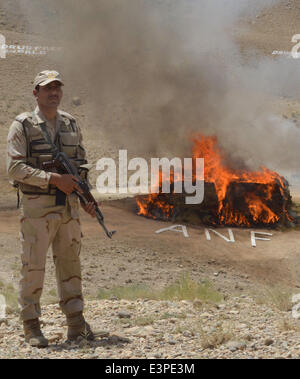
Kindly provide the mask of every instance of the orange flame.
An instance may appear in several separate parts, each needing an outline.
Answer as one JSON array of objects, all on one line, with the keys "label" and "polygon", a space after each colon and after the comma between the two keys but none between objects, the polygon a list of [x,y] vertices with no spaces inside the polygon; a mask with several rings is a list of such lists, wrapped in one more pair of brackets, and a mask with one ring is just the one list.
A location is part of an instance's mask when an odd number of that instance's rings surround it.
[{"label": "orange flame", "polygon": [[[270,209],[266,203],[271,200],[275,189],[278,186],[283,197],[285,185],[283,179],[275,172],[271,171],[264,167],[259,171],[252,171],[238,170],[225,166],[224,161],[225,155],[217,145],[217,137],[208,137],[201,135],[197,135],[193,140],[193,158],[204,158],[204,181],[214,183],[218,200],[218,223],[221,225],[235,225],[250,226],[249,218],[239,210],[234,208],[226,199],[229,183],[247,183],[264,184],[263,196],[258,196],[254,193],[248,191],[245,195],[243,199],[248,208],[246,213],[250,214],[254,223],[273,224],[277,223],[283,214],[276,214]],[[170,218],[174,207],[166,202],[159,199],[159,194],[151,194],[145,199],[137,201],[139,208],[139,214],[155,218],[157,217],[147,211],[150,204],[163,211],[166,219]],[[160,174],[159,181],[160,189],[162,182],[162,177]],[[283,209],[289,219],[287,212]]]},{"label": "orange flame", "polygon": [[[254,171],[256,172],[234,170],[224,166],[223,162],[224,156],[217,144],[217,137],[206,137],[202,135],[198,135],[194,140],[193,155],[194,158],[204,158],[205,166],[205,181],[214,183],[218,197],[219,205],[218,211],[221,224],[226,224],[249,225],[249,223],[243,215],[233,209],[228,209],[228,204],[224,208],[224,200],[227,192],[228,186],[231,182],[246,183],[252,183],[265,184],[267,191],[264,196],[264,200],[268,200],[272,198],[272,194],[274,190],[275,185],[279,183],[281,192],[283,194],[284,183],[281,177],[275,172],[271,171],[262,166],[262,171]],[[247,204],[254,221],[260,220],[263,223],[276,223],[280,218],[280,216],[271,211],[265,204],[262,199],[251,193],[247,193],[245,200]]]},{"label": "orange flame", "polygon": [[[165,219],[169,219],[171,217],[172,211],[174,208],[174,206],[167,203],[167,202],[159,200],[159,192],[157,193],[151,194],[147,196],[147,198],[142,200],[136,199],[139,209],[138,215],[141,215],[150,217],[156,219],[157,217],[148,212],[148,208],[150,204],[155,204],[155,206],[158,210],[162,210],[165,217]],[[172,171],[171,174],[171,178],[163,178],[162,173],[163,172],[159,172],[159,177],[157,183],[157,189],[158,191],[161,187],[162,189],[162,184],[164,180],[168,180],[174,181],[174,180],[174,176],[172,180]]]}]

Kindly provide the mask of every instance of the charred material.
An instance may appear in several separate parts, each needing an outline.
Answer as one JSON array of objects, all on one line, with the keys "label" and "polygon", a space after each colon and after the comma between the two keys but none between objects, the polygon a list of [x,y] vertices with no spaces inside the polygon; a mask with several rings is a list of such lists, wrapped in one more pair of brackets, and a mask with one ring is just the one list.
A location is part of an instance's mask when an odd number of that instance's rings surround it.
[{"label": "charred material", "polygon": [[273,185],[260,183],[244,182],[232,182],[228,185],[224,199],[219,203],[216,189],[214,183],[209,182],[205,182],[205,187],[204,200],[201,204],[191,205],[186,204],[185,200],[188,194],[184,193],[161,193],[144,196],[138,196],[136,199],[139,210],[139,214],[155,219],[174,222],[182,222],[195,225],[220,226],[240,226],[244,227],[255,226],[267,226],[274,227],[280,225],[285,225],[289,226],[293,218],[290,213],[292,204],[288,183],[283,187],[282,183],[274,181]]},{"label": "charred material", "polygon": [[140,210],[139,214],[152,218],[167,221],[177,222],[177,221],[200,225],[213,225],[217,224],[218,200],[214,184],[212,183],[205,183],[205,194],[203,202],[201,204],[193,205],[189,205],[185,203],[185,198],[190,195],[183,193],[161,193],[144,196],[138,196],[136,199]]}]

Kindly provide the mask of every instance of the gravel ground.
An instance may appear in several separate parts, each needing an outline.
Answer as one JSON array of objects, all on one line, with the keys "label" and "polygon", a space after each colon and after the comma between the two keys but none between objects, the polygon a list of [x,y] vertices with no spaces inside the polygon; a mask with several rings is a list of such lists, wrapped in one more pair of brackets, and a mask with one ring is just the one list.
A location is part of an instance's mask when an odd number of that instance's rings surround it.
[{"label": "gravel ground", "polygon": [[110,335],[88,343],[83,340],[70,344],[66,341],[66,329],[64,317],[59,310],[57,305],[48,305],[43,307],[42,323],[45,336],[51,341],[47,349],[33,348],[24,343],[23,332],[17,314],[11,314],[0,324],[0,358],[91,358],[95,359],[122,358],[132,359],[187,358],[197,359],[204,358],[300,358],[300,323],[292,318],[290,311],[284,312],[256,302],[250,297],[243,295],[215,305],[204,305],[198,300],[193,301],[113,300],[88,301],[86,305],[85,316],[95,330],[109,331]]}]

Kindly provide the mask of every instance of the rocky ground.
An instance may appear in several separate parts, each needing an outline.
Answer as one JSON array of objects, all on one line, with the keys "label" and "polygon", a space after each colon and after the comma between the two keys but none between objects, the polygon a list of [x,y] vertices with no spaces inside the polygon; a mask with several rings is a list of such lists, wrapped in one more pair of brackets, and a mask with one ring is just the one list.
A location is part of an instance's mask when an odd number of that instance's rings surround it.
[{"label": "rocky ground", "polygon": [[[154,231],[169,224],[139,217],[125,209],[121,209],[105,204],[102,208],[108,227],[118,229],[112,241],[105,238],[99,225],[86,215],[82,215],[83,244],[81,254],[83,286],[86,319],[97,330],[108,331],[111,335],[88,344],[81,340],[71,345],[66,343],[66,328],[64,318],[57,304],[55,269],[50,250],[48,255],[44,288],[41,301],[43,329],[51,345],[45,350],[31,348],[24,343],[23,333],[17,309],[17,294],[20,266],[17,214],[16,210],[5,211],[0,218],[0,241],[2,260],[0,271],[0,293],[5,295],[8,304],[7,318],[0,321],[0,358],[210,358],[295,358],[300,357],[300,323],[292,317],[291,295],[299,293],[297,241],[299,241],[299,231],[273,231],[274,235],[269,242],[259,241],[256,248],[251,247],[247,230],[233,230],[237,243],[231,244],[214,236],[212,241],[205,241],[203,230],[188,228],[190,238],[185,238],[178,233],[163,233],[157,237]],[[209,283],[209,291],[202,287],[205,283]]]},{"label": "rocky ground", "polygon": [[91,342],[80,340],[70,343],[66,342],[66,328],[64,320],[56,305],[43,306],[43,330],[50,343],[49,347],[45,349],[32,348],[25,344],[22,329],[16,315],[9,315],[8,319],[0,321],[0,358],[81,358],[98,359],[121,358],[133,359],[210,358],[245,358],[249,359],[264,358],[300,358],[300,323],[292,318],[290,311],[279,311],[270,306],[259,304],[247,295],[224,300],[214,305],[206,305],[199,301],[170,301],[138,300],[134,301],[122,300],[109,300],[87,301],[85,314],[88,321],[98,330],[109,331],[110,335]]}]

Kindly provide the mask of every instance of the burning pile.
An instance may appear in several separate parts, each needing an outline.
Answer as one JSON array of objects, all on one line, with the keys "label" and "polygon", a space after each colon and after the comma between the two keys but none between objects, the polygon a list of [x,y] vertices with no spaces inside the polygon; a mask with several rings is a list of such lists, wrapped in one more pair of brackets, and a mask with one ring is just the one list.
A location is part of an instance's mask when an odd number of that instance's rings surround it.
[{"label": "burning pile", "polygon": [[[273,226],[292,221],[289,211],[291,207],[291,199],[287,181],[276,173],[263,167],[260,171],[253,172],[233,169],[224,165],[224,154],[218,146],[216,137],[207,137],[199,135],[194,139],[193,158],[204,158],[204,201],[197,205],[185,205],[185,194],[174,193],[174,178],[171,177],[171,193],[157,193],[138,197],[137,202],[139,210],[138,214],[157,219],[169,221],[182,221],[194,224],[238,226]],[[160,174],[159,186],[161,190],[163,180]],[[192,179],[196,179],[194,173]]]}]

